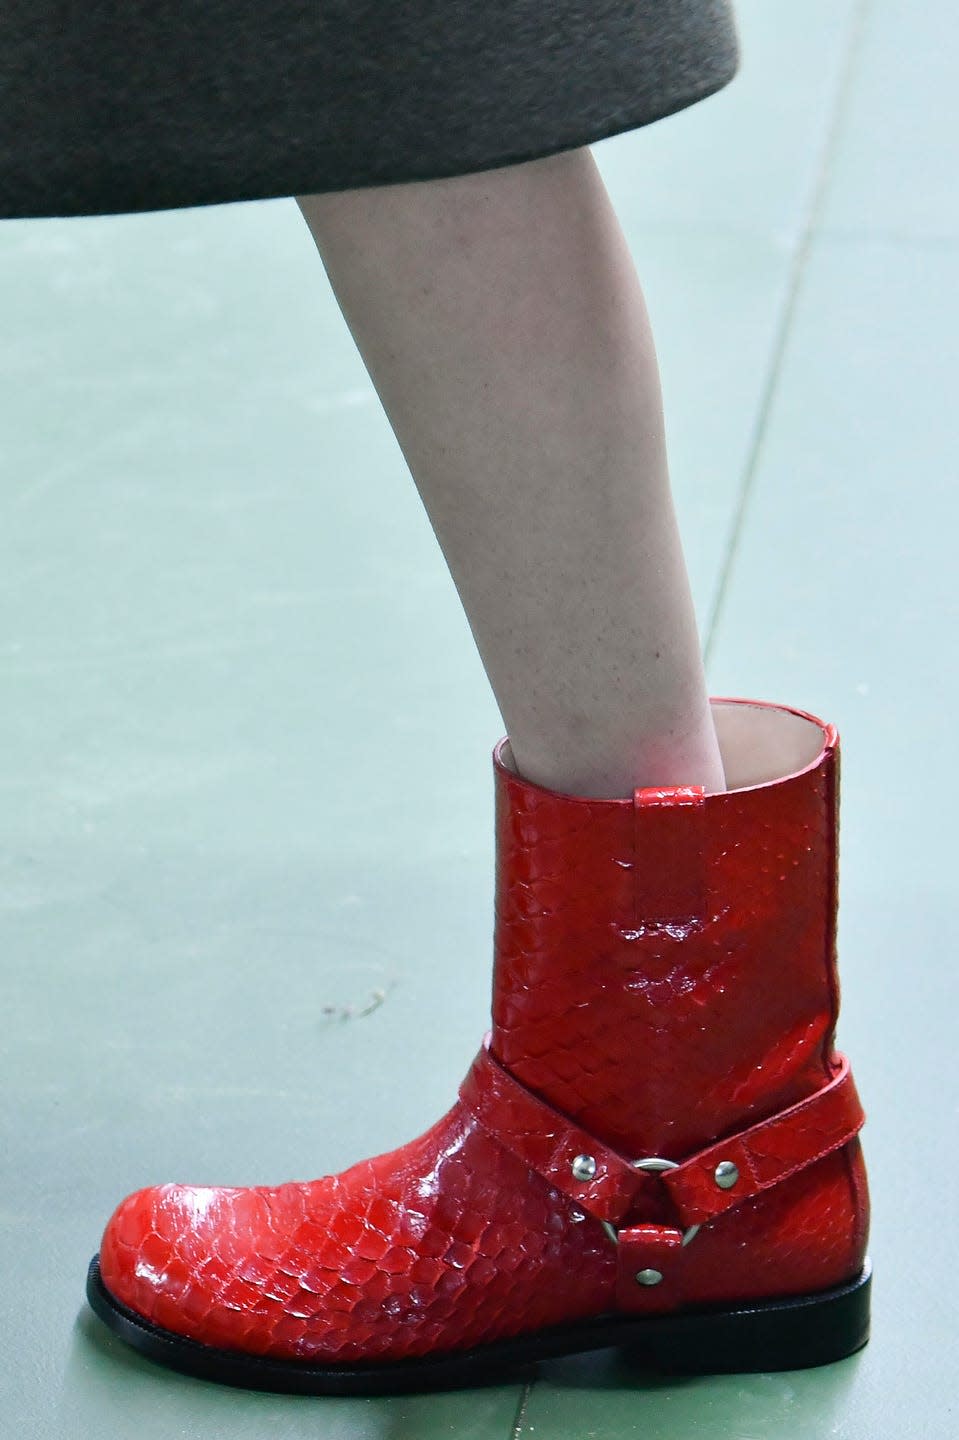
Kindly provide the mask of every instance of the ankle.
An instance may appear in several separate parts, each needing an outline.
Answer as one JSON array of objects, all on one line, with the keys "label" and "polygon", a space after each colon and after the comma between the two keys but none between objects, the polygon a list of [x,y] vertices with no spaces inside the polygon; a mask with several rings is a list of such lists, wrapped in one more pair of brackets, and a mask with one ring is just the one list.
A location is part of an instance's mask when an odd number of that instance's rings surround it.
[{"label": "ankle", "polygon": [[727,787],[721,753],[710,713],[704,722],[692,733],[674,733],[664,736],[603,745],[594,732],[584,744],[583,737],[565,735],[545,744],[543,735],[510,734],[510,749],[518,775],[529,782],[563,794],[598,799],[627,798],[637,788],[703,785],[707,794],[724,793]]}]

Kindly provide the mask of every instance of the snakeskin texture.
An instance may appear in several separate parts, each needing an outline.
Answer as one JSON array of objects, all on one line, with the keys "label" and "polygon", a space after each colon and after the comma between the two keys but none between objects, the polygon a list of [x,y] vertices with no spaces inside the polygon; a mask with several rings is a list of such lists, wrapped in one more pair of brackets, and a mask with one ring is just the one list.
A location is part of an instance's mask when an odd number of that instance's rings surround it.
[{"label": "snakeskin texture", "polygon": [[[497,864],[493,1055],[523,1083],[625,1154],[681,1156],[771,1110],[783,1109],[818,1088],[828,1078],[835,1009],[833,882],[836,832],[832,818],[837,746],[826,742],[817,767],[778,784],[706,796],[694,829],[702,847],[706,878],[700,913],[654,924],[635,919],[635,888],[646,889],[644,868],[662,868],[662,807],[622,800],[569,802],[568,798],[527,783],[507,769],[497,746]],[[693,829],[685,794],[680,813]]]},{"label": "snakeskin texture", "polygon": [[[548,791],[516,776],[503,761],[504,739],[494,750],[497,853],[492,1055],[514,1078],[595,1140],[629,1158],[660,1156],[682,1161],[824,1090],[841,1067],[832,1047],[838,1000],[834,945],[839,744],[833,729],[807,716],[823,733],[817,760],[786,778],[713,796],[694,789],[639,790],[623,801],[595,801]],[[644,1175],[614,1243],[597,1218],[486,1130],[461,1098],[420,1138],[335,1176],[271,1187],[234,1188],[163,1185],[139,1191],[122,1201],[106,1227],[99,1254],[103,1283],[116,1298],[158,1326],[212,1346],[317,1362],[376,1361],[451,1351],[617,1310],[656,1312],[692,1305],[807,1293],[852,1279],[862,1269],[868,1228],[868,1190],[858,1137],[820,1155],[813,1135],[800,1168],[714,1217],[684,1246],[677,1207],[662,1176]],[[661,1285],[637,1286],[634,1275],[648,1266],[663,1272]]]}]

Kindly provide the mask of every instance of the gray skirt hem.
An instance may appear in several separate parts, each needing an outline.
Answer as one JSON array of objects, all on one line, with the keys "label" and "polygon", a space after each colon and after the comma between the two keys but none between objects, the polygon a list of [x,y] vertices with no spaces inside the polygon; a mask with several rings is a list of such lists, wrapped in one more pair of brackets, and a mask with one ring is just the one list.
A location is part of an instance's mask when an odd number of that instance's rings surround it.
[{"label": "gray skirt hem", "polygon": [[422,174],[413,165],[407,171],[385,175],[375,170],[351,175],[349,184],[326,183],[320,188],[313,182],[310,164],[285,165],[283,181],[272,182],[268,176],[253,176],[245,186],[219,155],[208,176],[195,170],[191,175],[171,174],[169,196],[164,193],[164,176],[152,175],[147,164],[139,174],[129,176],[125,183],[114,176],[100,199],[86,187],[74,192],[71,177],[64,176],[64,186],[59,201],[50,197],[48,185],[31,207],[25,187],[18,187],[19,198],[14,208],[5,208],[0,193],[0,219],[70,218],[84,216],[130,214],[284,198],[301,195],[433,181],[501,169],[576,150],[651,124],[680,112],[718,92],[733,78],[731,74],[691,94],[672,97],[657,113],[621,114],[577,137],[558,139],[554,145],[523,149],[500,155],[475,157],[469,164],[454,162],[446,170],[434,163]]},{"label": "gray skirt hem", "polygon": [[47,0],[21,0],[11,9],[0,9],[0,218],[19,219],[148,212],[444,179],[516,165],[586,146],[664,118],[706,98],[730,82],[739,67],[738,37],[729,0],[539,0],[420,0],[396,7],[379,0],[205,0],[203,7],[185,7],[183,0],[128,0],[122,10],[64,1],[69,25],[53,36],[37,22]]}]

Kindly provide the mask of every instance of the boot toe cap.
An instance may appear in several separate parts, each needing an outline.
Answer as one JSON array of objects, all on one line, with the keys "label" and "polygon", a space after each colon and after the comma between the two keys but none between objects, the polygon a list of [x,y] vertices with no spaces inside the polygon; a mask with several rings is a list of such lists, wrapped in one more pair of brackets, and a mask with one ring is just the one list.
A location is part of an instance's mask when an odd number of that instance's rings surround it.
[{"label": "boot toe cap", "polygon": [[246,1212],[257,1208],[251,1192],[225,1188],[168,1184],[141,1189],[127,1196],[117,1207],[106,1226],[101,1243],[99,1259],[101,1279],[113,1297],[154,1325],[213,1344],[235,1343],[237,1325],[223,1327],[216,1319],[230,1302],[223,1288],[242,1283],[239,1277],[251,1237],[257,1232]]}]

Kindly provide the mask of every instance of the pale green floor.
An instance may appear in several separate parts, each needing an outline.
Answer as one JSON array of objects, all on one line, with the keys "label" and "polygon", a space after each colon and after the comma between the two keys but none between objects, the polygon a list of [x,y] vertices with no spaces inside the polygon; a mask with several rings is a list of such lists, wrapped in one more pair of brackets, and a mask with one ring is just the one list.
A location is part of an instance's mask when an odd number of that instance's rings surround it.
[{"label": "pale green floor", "polygon": [[734,86],[682,115],[595,147],[646,287],[662,362],[676,492],[714,691],[796,702],[838,723],[844,742],[840,1047],[850,1054],[869,1117],[864,1139],[873,1188],[874,1340],[858,1357],[818,1371],[671,1382],[623,1372],[610,1354],[545,1367],[535,1384],[398,1400],[314,1400],[247,1394],[160,1371],[106,1336],[83,1306],[84,1269],[116,1200],[157,1180],[260,1184],[325,1172],[418,1134],[449,1104],[487,1023],[492,922],[492,746],[503,730],[449,573],[293,200],[144,215],[0,224],[2,528],[0,532],[0,937],[2,1433],[22,1437],[323,1437],[649,1440],[946,1437],[956,1433],[956,1161],[955,758],[959,408],[959,26],[951,3],[739,0],[745,64]]}]

